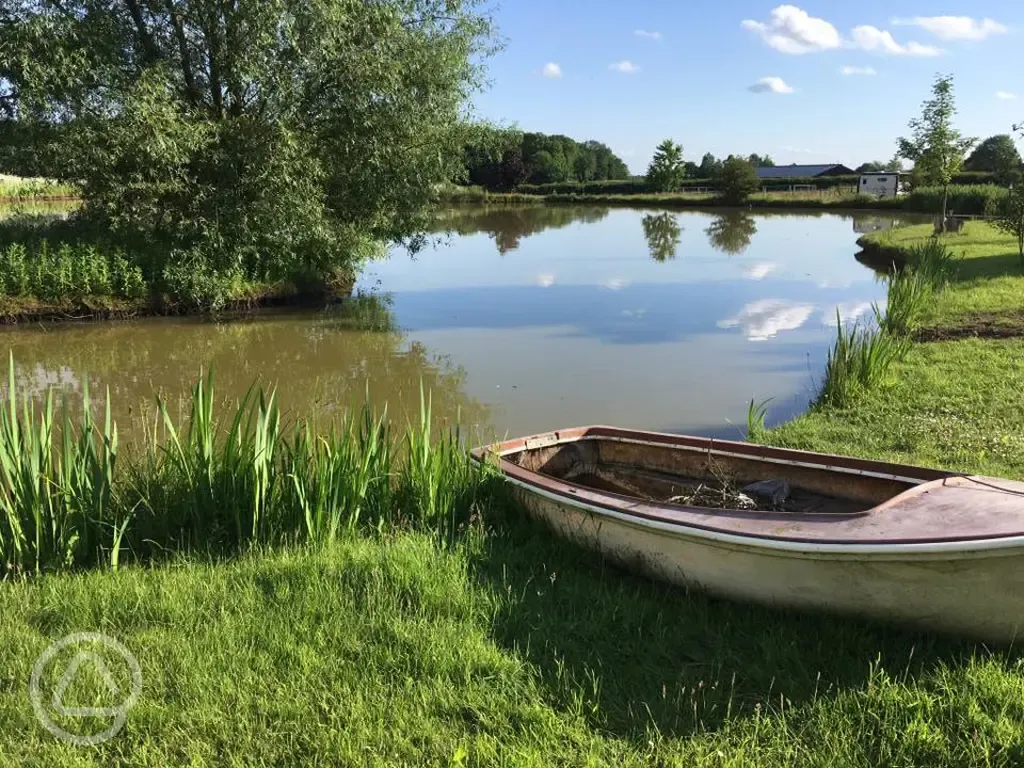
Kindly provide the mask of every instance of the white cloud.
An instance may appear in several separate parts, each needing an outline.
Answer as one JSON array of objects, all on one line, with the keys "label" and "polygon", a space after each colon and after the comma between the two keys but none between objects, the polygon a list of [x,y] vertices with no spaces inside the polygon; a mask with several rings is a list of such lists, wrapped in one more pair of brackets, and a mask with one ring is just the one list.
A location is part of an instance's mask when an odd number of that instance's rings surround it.
[{"label": "white cloud", "polygon": [[640,71],[640,67],[636,64],[628,60],[623,60],[609,65],[609,69],[626,74],[635,74]]},{"label": "white cloud", "polygon": [[995,95],[997,99],[1004,100],[1014,100],[1018,97],[1013,93],[1005,91],[997,91]]},{"label": "white cloud", "polygon": [[944,40],[963,40],[978,41],[983,40],[992,35],[1003,34],[1008,31],[1006,26],[988,18],[978,20],[965,16],[936,16],[932,17],[916,17],[908,19],[893,19],[892,24],[897,25],[905,25],[916,26],[923,29]]},{"label": "white cloud", "polygon": [[752,280],[759,281],[778,269],[778,265],[770,262],[764,262],[751,265],[743,269],[744,276]]},{"label": "white cloud", "polygon": [[614,291],[620,290],[626,287],[630,284],[629,281],[619,278],[610,278],[602,281],[601,286],[606,289]]},{"label": "white cloud", "polygon": [[765,23],[752,20],[744,20],[741,26],[758,34],[767,45],[783,53],[792,54],[802,54],[839,48],[842,43],[838,30],[830,23],[820,18],[811,17],[808,13],[795,6],[786,4],[776,7],[771,13],[770,19]]},{"label": "white cloud", "polygon": [[762,341],[772,338],[782,331],[799,329],[807,321],[815,309],[812,304],[801,304],[775,299],[767,299],[751,302],[744,306],[738,314],[717,323],[718,327],[724,329],[741,327],[746,339],[753,341]]},{"label": "white cloud", "polygon": [[769,92],[779,94],[791,94],[795,90],[782,79],[783,78],[772,76],[762,78],[752,85],[748,87],[748,90],[754,93],[765,93]]},{"label": "white cloud", "polygon": [[937,56],[943,54],[942,50],[933,46],[925,45],[915,42],[910,42],[905,45],[899,44],[888,31],[882,30],[870,25],[862,25],[852,29],[852,46],[866,51],[882,53],[892,55],[901,55],[922,57]]},{"label": "white cloud", "polygon": [[634,35],[636,36],[653,40],[660,40],[662,37],[661,33],[657,31],[649,31],[641,29],[634,30]]},{"label": "white cloud", "polygon": [[536,281],[538,286],[545,288],[552,286],[555,282],[556,278],[554,274],[546,273],[542,273],[537,276]]},{"label": "white cloud", "polygon": [[552,79],[556,79],[562,77],[563,72],[559,64],[553,62],[549,62],[544,65],[541,70],[542,76]]},{"label": "white cloud", "polygon": [[864,67],[845,65],[840,68],[840,73],[846,76],[873,76],[877,74],[876,70],[870,66]]}]

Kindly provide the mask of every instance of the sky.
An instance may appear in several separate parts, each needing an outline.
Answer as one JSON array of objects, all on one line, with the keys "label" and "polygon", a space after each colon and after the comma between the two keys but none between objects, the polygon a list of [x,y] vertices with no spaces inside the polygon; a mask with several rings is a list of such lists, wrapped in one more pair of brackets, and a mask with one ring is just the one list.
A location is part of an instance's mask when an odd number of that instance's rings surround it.
[{"label": "sky", "polygon": [[958,109],[956,126],[969,137],[1011,132],[1013,124],[1024,121],[1024,0],[843,0],[802,0],[795,4],[747,0],[506,0],[493,10],[504,48],[488,61],[490,87],[473,101],[479,117],[524,130],[566,134],[578,140],[595,139],[606,143],[638,173],[643,173],[657,143],[669,137],[683,145],[685,158],[698,163],[703,154],[769,154],[778,164],[839,162],[854,167],[865,161],[891,159],[910,119],[918,115],[937,72],[954,76]]}]

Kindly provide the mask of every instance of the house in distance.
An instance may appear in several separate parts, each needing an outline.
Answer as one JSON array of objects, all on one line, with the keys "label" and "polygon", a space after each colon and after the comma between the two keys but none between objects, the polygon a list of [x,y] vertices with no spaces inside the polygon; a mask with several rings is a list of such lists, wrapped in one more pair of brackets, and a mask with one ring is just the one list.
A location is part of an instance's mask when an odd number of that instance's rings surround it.
[{"label": "house in distance", "polygon": [[757,175],[762,181],[775,180],[805,179],[846,175],[855,175],[855,171],[842,164],[828,164],[806,165],[791,164],[782,166],[766,167],[757,167]]}]

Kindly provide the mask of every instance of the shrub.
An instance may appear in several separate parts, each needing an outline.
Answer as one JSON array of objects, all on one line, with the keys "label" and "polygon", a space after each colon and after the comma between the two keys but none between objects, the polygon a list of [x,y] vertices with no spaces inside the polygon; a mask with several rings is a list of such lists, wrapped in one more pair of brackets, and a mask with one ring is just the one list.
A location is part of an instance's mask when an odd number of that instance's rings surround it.
[{"label": "shrub", "polygon": [[[980,184],[976,185],[950,186],[948,194],[948,209],[951,214],[983,215],[1007,195],[1007,189],[993,184]],[[917,187],[902,200],[904,210],[932,213],[942,213],[943,188],[937,187]]]},{"label": "shrub", "polygon": [[760,185],[756,170],[747,160],[730,156],[723,165],[720,187],[723,200],[727,203],[737,205],[745,201],[749,195],[757,191]]}]

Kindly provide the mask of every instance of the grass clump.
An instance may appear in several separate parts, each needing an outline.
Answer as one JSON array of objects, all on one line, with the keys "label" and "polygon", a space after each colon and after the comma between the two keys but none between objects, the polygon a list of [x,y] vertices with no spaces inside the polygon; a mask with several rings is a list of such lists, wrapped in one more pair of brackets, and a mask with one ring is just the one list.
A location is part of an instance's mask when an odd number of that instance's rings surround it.
[{"label": "grass clump", "polygon": [[889,333],[883,328],[874,328],[855,324],[845,329],[837,310],[837,338],[828,354],[823,384],[817,400],[817,406],[845,407],[857,399],[860,395],[885,381],[892,365],[903,358],[909,349],[910,340]]}]

